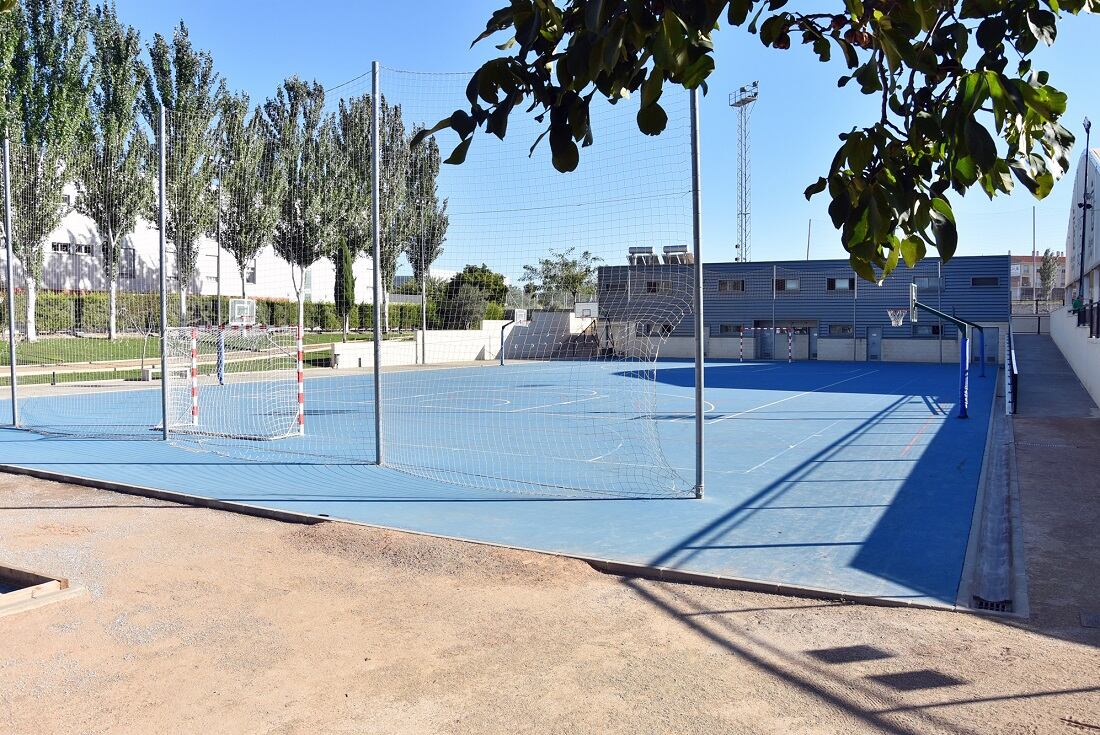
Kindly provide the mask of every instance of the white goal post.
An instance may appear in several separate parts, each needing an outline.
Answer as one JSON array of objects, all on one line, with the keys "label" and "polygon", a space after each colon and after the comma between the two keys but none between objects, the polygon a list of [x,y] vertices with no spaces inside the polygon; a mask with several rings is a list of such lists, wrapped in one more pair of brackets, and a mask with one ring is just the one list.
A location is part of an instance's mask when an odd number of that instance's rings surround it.
[{"label": "white goal post", "polygon": [[302,333],[298,327],[281,328],[247,325],[232,325],[223,327],[171,327],[167,333],[167,428],[170,433],[260,441],[281,439],[304,434],[304,369]]}]

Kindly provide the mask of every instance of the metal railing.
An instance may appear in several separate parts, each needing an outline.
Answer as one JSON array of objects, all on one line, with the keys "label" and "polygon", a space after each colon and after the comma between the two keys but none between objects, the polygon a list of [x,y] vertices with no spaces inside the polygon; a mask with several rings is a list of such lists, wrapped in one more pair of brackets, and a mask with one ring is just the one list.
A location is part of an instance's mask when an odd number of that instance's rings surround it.
[{"label": "metal railing", "polygon": [[1089,337],[1095,339],[1100,338],[1100,302],[1091,300],[1076,311],[1078,327],[1087,327],[1089,330]]},{"label": "metal railing", "polygon": [[1017,413],[1018,405],[1019,373],[1014,348],[1014,339],[1010,329],[1005,338],[1005,397],[1006,413],[1010,415]]}]

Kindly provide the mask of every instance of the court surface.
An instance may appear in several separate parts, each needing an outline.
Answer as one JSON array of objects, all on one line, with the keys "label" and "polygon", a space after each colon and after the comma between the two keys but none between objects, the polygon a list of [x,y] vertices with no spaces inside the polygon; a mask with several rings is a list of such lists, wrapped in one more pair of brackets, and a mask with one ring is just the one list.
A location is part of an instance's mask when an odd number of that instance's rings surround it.
[{"label": "court surface", "polygon": [[[806,589],[941,606],[954,605],[962,574],[987,431],[996,371],[971,379],[970,420],[957,420],[958,366],[889,363],[779,362],[707,362],[705,499],[692,499],[694,426],[692,421],[693,367],[687,362],[659,361],[651,375],[614,363],[521,364],[442,371],[385,373],[383,412],[388,456],[394,464],[427,465],[419,474],[361,463],[374,452],[371,376],[307,373],[307,438],[262,443],[279,450],[273,463],[257,464],[255,442],[209,450],[160,442],[137,431],[133,440],[64,439],[15,430],[0,430],[0,463],[446,536]],[[45,396],[20,402],[31,416],[82,415],[76,403],[94,398]],[[158,390],[112,393],[138,424],[159,406]],[[328,465],[305,450],[322,434],[342,436],[346,460]],[[621,398],[650,391],[652,412],[631,415]],[[657,441],[668,463],[637,461]],[[576,480],[577,491],[544,490],[562,477]],[[493,430],[478,433],[476,417]]]}]

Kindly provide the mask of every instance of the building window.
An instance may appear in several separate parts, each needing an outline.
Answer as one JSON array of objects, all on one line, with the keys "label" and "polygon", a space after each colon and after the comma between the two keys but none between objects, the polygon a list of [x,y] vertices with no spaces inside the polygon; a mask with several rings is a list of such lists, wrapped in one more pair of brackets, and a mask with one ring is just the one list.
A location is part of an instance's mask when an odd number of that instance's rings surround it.
[{"label": "building window", "polygon": [[800,291],[800,279],[784,278],[775,280],[775,288],[777,292],[796,292]]},{"label": "building window", "polygon": [[939,336],[941,332],[940,325],[938,324],[917,323],[912,325],[912,335],[917,336],[924,337]]},{"label": "building window", "polygon": [[626,283],[619,281],[614,281],[612,282],[605,282],[601,284],[601,290],[605,293],[621,293],[626,291]]},{"label": "building window", "polygon": [[672,335],[673,329],[673,325],[669,323],[663,323],[660,328],[660,337],[668,337]]},{"label": "building window", "polygon": [[65,242],[58,242],[56,241],[51,243],[51,248],[52,252],[59,253],[71,253],[71,243]]},{"label": "building window", "polygon": [[647,323],[637,323],[635,330],[635,335],[639,337],[646,337],[650,335],[652,331],[652,325]]},{"label": "building window", "polygon": [[646,281],[646,293],[651,294],[666,294],[671,293],[672,290],[670,281]]},{"label": "building window", "polygon": [[918,290],[925,291],[937,291],[941,290],[941,279],[937,276],[918,276],[913,278],[913,283],[917,286]]},{"label": "building window", "polygon": [[132,279],[136,277],[136,257],[134,248],[122,248],[119,266],[119,277],[126,279]]},{"label": "building window", "polygon": [[849,324],[830,324],[828,332],[829,336],[850,337],[853,335],[853,327]]},{"label": "building window", "polygon": [[739,325],[724,323],[719,325],[719,335],[732,335],[741,333],[741,329]]},{"label": "building window", "polygon": [[854,289],[854,279],[849,277],[845,278],[827,278],[827,291],[850,291]]},{"label": "building window", "polygon": [[93,252],[93,247],[91,243],[72,243],[72,252],[81,255],[91,255]]},{"label": "building window", "polygon": [[745,281],[742,279],[720,279],[718,282],[718,293],[745,293]]},{"label": "building window", "polygon": [[970,278],[972,287],[995,287],[999,285],[999,278],[992,276],[980,276]]}]

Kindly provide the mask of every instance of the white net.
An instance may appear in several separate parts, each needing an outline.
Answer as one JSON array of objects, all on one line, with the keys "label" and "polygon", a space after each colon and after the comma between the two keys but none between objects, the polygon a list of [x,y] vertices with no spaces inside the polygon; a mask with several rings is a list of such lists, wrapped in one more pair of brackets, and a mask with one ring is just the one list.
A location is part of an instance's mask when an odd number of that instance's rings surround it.
[{"label": "white net", "polygon": [[[477,488],[555,496],[678,497],[692,494],[690,362],[695,338],[689,314],[693,281],[688,96],[664,96],[669,128],[658,138],[637,131],[637,101],[592,105],[595,147],[583,149],[579,170],[561,175],[552,168],[546,143],[529,151],[544,126],[516,111],[504,142],[480,133],[462,166],[443,164],[457,140],[448,130],[412,147],[414,134],[464,106],[468,75],[381,71],[379,171],[372,170],[370,74],[328,90],[292,77],[263,102],[231,95],[218,105],[179,102],[165,111],[163,164],[157,158],[158,107],[144,106],[129,132],[47,160],[14,140],[12,160],[20,394],[24,427],[65,436],[156,440],[161,423],[158,177],[165,174],[168,434],[179,445],[257,462],[373,463],[380,437],[384,464],[415,475]],[[254,303],[255,330],[234,330],[236,303]],[[381,376],[375,375],[374,302],[379,310]],[[372,258],[374,225],[381,231],[381,258]],[[379,218],[372,216],[375,172],[378,178]],[[376,376],[382,380],[382,406],[373,398]],[[299,425],[299,373],[306,398]],[[376,266],[382,290],[372,287]]]},{"label": "white net", "polygon": [[190,328],[170,328],[167,335],[167,395],[169,432],[179,441],[203,442],[214,438],[243,441],[257,441],[286,439],[304,435],[304,384],[301,378],[298,330],[260,327]]},{"label": "white net", "polygon": [[[593,106],[592,133],[599,145],[583,150],[578,171],[562,175],[552,168],[547,144],[531,148],[545,126],[517,111],[503,140],[479,135],[461,166],[440,165],[458,140],[447,130],[417,149],[395,143],[465,106],[468,75],[415,73],[384,69],[381,78],[384,104],[382,142],[382,273],[385,292],[427,297],[426,330],[418,333],[417,365],[383,375],[383,441],[386,464],[414,474],[470,486],[522,492],[666,497],[690,494],[693,451],[690,436],[679,436],[676,419],[691,416],[690,391],[681,396],[666,384],[680,380],[687,365],[657,364],[657,357],[690,359],[693,341],[688,314],[692,289],[688,96],[662,98],[671,120],[663,136],[648,139],[636,130],[637,102]],[[509,313],[525,308],[525,322],[510,323]]]}]

